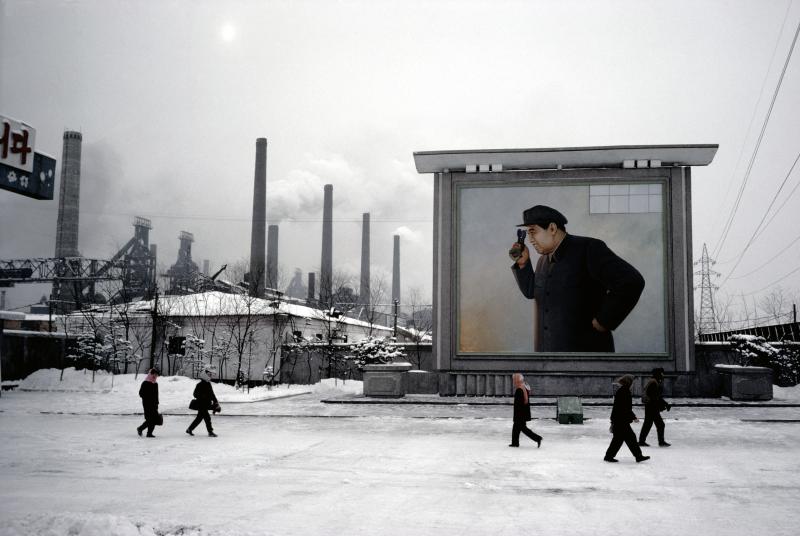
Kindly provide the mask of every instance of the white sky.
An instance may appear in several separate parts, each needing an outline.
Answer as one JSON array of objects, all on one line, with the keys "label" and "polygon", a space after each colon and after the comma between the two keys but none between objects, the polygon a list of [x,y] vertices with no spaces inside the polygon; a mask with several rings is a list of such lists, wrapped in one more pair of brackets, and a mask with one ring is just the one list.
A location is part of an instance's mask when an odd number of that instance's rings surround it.
[{"label": "white sky", "polygon": [[[194,232],[193,260],[211,259],[211,268],[249,256],[255,138],[268,137],[268,218],[280,222],[280,261],[289,276],[296,266],[306,271],[319,269],[323,184],[334,184],[334,266],[359,274],[361,213],[371,212],[373,272],[391,270],[392,234],[402,226],[402,284],[430,292],[432,253],[432,176],[416,174],[411,153],[418,150],[512,148],[632,144],[717,143],[721,146],[711,166],[693,170],[694,258],[699,258],[703,243],[716,246],[753,151],[800,17],[800,1],[651,1],[399,2],[238,2],[28,1],[0,0],[0,112],[37,128],[36,150],[60,158],[63,129],[83,131],[80,249],[84,255],[108,258],[132,236],[133,215],[151,217],[161,264],[176,262],[179,230]],[[800,150],[800,52],[796,52],[788,67],[738,212],[715,267],[726,277],[740,255]],[[800,192],[788,198],[800,175],[795,168],[773,208],[787,204],[747,252],[722,291],[760,297],[762,288],[800,267],[800,240],[751,276],[732,279],[756,269],[800,235]],[[53,255],[58,201],[36,201],[0,190],[0,259]],[[7,293],[8,308],[36,301],[48,287],[18,285]],[[800,289],[800,270],[779,283],[788,289]]]}]

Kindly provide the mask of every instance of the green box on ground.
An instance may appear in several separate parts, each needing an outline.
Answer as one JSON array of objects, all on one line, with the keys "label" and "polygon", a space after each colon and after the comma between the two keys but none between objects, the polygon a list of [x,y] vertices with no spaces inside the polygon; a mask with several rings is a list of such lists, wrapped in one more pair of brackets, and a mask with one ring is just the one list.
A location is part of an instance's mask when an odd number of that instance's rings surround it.
[{"label": "green box on ground", "polygon": [[557,420],[559,424],[583,424],[583,418],[582,403],[580,397],[568,396],[563,397],[558,397],[557,402]]}]

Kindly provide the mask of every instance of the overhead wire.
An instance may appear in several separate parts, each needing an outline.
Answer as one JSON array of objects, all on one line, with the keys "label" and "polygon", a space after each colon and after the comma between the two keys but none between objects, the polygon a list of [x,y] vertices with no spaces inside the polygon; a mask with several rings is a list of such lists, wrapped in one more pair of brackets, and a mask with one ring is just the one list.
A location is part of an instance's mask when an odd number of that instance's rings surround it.
[{"label": "overhead wire", "polygon": [[721,284],[720,287],[724,285],[730,278],[733,273],[741,262],[744,257],[744,255],[755,241],[755,239],[762,230],[762,226],[769,213],[792,173],[800,158],[800,152],[799,152],[792,165],[763,215],[756,228],[738,257],[735,264]]},{"label": "overhead wire", "polygon": [[743,278],[751,275],[757,272],[769,264],[778,257],[786,251],[793,245],[799,241],[800,241],[800,234],[786,246],[782,249],[775,255],[761,265],[747,273],[739,276],[733,277],[729,277],[728,279],[734,280]]},{"label": "overhead wire", "polygon": [[800,270],[800,265],[794,269],[780,278],[757,290],[747,293],[740,294],[743,296],[750,296],[761,292],[773,286],[778,283],[779,283]]},{"label": "overhead wire", "polygon": [[713,251],[712,257],[717,257],[721,251],[730,232],[734,220],[740,206],[744,191],[747,185],[770,119],[792,55],[797,40],[800,33],[800,20],[798,24],[778,81],[774,90],[770,104],[759,134],[755,147],[750,159],[741,185],[738,192],[737,197],[720,239],[715,247]]},{"label": "overhead wire", "polygon": [[[754,107],[752,115],[742,142],[734,169],[732,175],[736,176],[739,169],[744,152],[744,148],[748,139],[760,105],[769,74],[771,70],[785,27],[790,9],[794,0],[790,0],[787,4],[787,6],[780,29],[778,33],[768,65],[763,78],[757,101]],[[729,181],[722,203],[724,206],[727,201],[733,182]],[[716,244],[712,250],[713,252],[716,248]],[[717,226],[716,221],[713,228]]]}]

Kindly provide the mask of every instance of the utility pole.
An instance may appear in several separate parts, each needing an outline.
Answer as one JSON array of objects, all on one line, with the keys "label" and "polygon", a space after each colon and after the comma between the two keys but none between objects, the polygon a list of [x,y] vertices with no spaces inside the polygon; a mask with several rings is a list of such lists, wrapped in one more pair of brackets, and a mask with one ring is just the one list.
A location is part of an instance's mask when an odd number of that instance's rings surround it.
[{"label": "utility pole", "polygon": [[396,342],[397,336],[397,328],[398,314],[398,310],[399,300],[395,299],[393,302],[394,311],[393,314],[394,318],[394,322],[393,335]]},{"label": "utility pole", "polygon": [[701,269],[694,273],[701,275],[701,301],[698,334],[713,333],[718,331],[717,322],[714,307],[713,291],[719,288],[711,284],[711,276],[719,277],[719,273],[710,268],[717,262],[710,258],[708,254],[706,245],[704,242],[703,251],[700,261],[693,263],[696,265],[700,264]]},{"label": "utility pole", "polygon": [[158,297],[159,295],[157,285],[155,288],[154,304],[151,313],[152,322],[150,350],[150,361],[149,368],[155,368],[155,352],[157,333],[158,305]]}]

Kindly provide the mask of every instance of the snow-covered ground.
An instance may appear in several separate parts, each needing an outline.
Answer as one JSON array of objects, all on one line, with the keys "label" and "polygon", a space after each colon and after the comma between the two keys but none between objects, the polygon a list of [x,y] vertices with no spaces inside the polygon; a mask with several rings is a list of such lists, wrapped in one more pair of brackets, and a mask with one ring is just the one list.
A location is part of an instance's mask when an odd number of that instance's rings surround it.
[{"label": "snow-covered ground", "polygon": [[[134,429],[141,422],[137,379],[116,376],[113,385],[89,392],[78,371],[56,383],[51,372],[40,372],[0,399],[0,535],[190,535],[489,534],[510,533],[598,535],[616,534],[791,535],[798,534],[800,494],[800,407],[676,407],[665,415],[670,448],[645,448],[652,459],[638,465],[623,446],[617,465],[601,461],[608,442],[608,407],[585,407],[585,425],[557,425],[552,407],[535,407],[532,428],[545,437],[540,450],[529,440],[518,449],[508,449],[511,407],[506,405],[380,405],[322,404],[319,399],[360,393],[360,382],[326,382],[299,394],[285,387],[271,389],[273,399],[251,389],[252,403],[223,402],[223,413],[212,417],[218,438],[183,433],[193,414],[186,408],[195,382],[184,378],[159,378],[165,425],[156,430],[156,439],[138,438]],[[775,391],[784,401],[798,400],[798,388]],[[238,393],[219,384],[214,387],[221,401]]]}]

